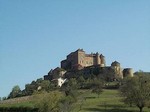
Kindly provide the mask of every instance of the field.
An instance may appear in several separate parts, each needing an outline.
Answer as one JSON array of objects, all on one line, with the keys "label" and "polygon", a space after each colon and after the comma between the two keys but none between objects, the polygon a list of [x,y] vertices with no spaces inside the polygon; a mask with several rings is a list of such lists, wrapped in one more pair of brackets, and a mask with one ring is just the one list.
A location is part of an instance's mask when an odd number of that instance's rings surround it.
[{"label": "field", "polygon": [[[73,112],[79,112],[77,111],[84,112],[138,112],[139,110],[138,108],[134,106],[130,107],[122,102],[122,99],[118,93],[118,91],[116,90],[104,90],[102,94],[98,98],[97,94],[94,94],[88,91],[89,92],[85,93],[82,95],[80,96],[83,97],[85,97],[84,101],[80,97],[80,100],[74,105],[74,109]],[[144,112],[150,112],[150,108],[145,107],[144,110]],[[82,101],[83,101],[83,103],[81,103]],[[81,105],[81,110],[80,108]]]},{"label": "field", "polygon": [[[78,100],[72,107],[72,112],[137,112],[140,110],[135,106],[130,107],[122,102],[122,97],[120,97],[117,90],[115,90],[105,89],[99,97],[98,96],[97,94],[91,93],[91,91],[89,90],[80,90],[80,95],[78,96]],[[20,98],[19,102],[16,100],[1,104],[0,103],[0,107],[30,107],[34,108],[35,102],[31,101],[32,97],[30,100],[21,100]],[[144,110],[144,112],[150,112],[150,108],[145,107]]]}]

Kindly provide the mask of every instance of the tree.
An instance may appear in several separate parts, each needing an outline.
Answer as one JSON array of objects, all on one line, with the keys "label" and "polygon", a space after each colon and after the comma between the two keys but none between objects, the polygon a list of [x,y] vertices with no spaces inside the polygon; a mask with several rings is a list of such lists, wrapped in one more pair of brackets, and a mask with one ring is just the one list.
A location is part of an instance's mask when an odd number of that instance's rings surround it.
[{"label": "tree", "polygon": [[50,81],[48,80],[43,80],[40,85],[43,91],[44,90],[48,92],[51,88],[50,85]]},{"label": "tree", "polygon": [[18,97],[20,92],[21,92],[20,87],[17,85],[13,87],[12,90],[9,95],[8,98],[13,98]]},{"label": "tree", "polygon": [[75,78],[70,79],[67,83],[66,83],[63,85],[61,89],[63,90],[61,91],[64,91],[66,96],[70,96],[69,95],[75,98],[77,94],[77,89],[78,87],[77,82]]},{"label": "tree", "polygon": [[42,82],[43,80],[44,79],[40,78],[36,80],[37,85],[38,84]]},{"label": "tree", "polygon": [[69,96],[62,98],[60,101],[59,108],[59,112],[70,112],[72,108],[72,104],[74,103],[74,99],[70,96]]},{"label": "tree", "polygon": [[85,84],[85,80],[83,76],[79,76],[81,77],[78,77],[77,81],[78,85],[80,88],[84,88]]},{"label": "tree", "polygon": [[99,98],[99,96],[102,92],[103,82],[104,81],[96,79],[94,80],[93,81],[92,88],[92,92],[97,94],[98,96]]},{"label": "tree", "polygon": [[25,95],[32,95],[33,93],[37,88],[37,86],[32,84],[26,84],[25,87]]},{"label": "tree", "polygon": [[48,92],[50,93],[44,92],[40,94],[35,95],[35,96],[36,102],[35,100],[36,104],[36,107],[39,108],[39,112],[58,112],[59,110],[59,103],[61,99],[62,95],[60,92],[54,91],[56,92]]},{"label": "tree", "polygon": [[140,112],[143,112],[143,109],[149,101],[150,99],[150,78],[149,78],[146,76],[142,74],[139,74],[135,76],[134,77],[125,79],[122,86],[121,85],[120,91],[122,96],[124,96],[124,102],[130,104],[130,105],[135,104],[140,110]]},{"label": "tree", "polygon": [[73,102],[74,104],[77,100],[78,90],[77,92],[78,86],[78,84],[76,79],[75,78],[71,78],[70,80],[63,85],[61,89],[63,90],[61,91],[64,91],[66,96],[63,98],[62,99],[60,102],[60,112],[70,112],[72,108]]}]

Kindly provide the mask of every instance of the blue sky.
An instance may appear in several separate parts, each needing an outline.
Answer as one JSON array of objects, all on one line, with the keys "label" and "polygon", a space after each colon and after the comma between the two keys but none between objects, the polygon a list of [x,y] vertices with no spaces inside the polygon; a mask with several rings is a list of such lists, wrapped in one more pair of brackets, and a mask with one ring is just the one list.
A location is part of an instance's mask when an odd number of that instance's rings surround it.
[{"label": "blue sky", "polygon": [[150,6],[150,0],[73,0],[75,1],[67,0],[6,0],[1,0],[0,3],[0,97],[8,95],[14,85],[19,85],[23,90],[25,85],[33,80],[40,78],[47,74],[49,70],[61,65],[60,64],[60,61],[66,58],[66,55],[75,50],[79,48],[83,48],[87,53],[96,52],[102,53],[106,58],[106,64],[109,66],[111,62],[116,60],[120,62],[123,68],[132,67],[134,71],[141,70],[146,71],[150,71]]}]

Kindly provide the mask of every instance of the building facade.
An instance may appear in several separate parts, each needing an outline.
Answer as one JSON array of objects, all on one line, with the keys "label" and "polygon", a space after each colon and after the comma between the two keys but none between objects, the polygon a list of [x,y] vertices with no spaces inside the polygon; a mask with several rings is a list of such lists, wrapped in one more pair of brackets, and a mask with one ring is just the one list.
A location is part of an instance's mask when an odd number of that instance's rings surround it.
[{"label": "building facade", "polygon": [[84,50],[83,49],[80,49],[76,50],[76,51],[69,54],[65,60],[61,61],[61,68],[66,69],[64,70],[75,69],[79,69],[90,66],[96,65],[100,65],[101,67],[105,67],[105,58],[102,54],[96,53],[86,54]]},{"label": "building facade", "polygon": [[44,76],[44,80],[48,80],[55,81],[60,78],[71,78],[78,77],[81,75],[82,75],[86,78],[91,77],[91,74],[98,76],[108,81],[112,81],[117,79],[121,79],[125,77],[133,77],[133,69],[131,68],[124,68],[123,70],[119,62],[115,61],[111,63],[111,66],[106,66],[105,58],[102,54],[96,53],[86,54],[84,50],[83,49],[79,49],[75,51],[70,53],[70,54],[66,56],[66,59],[61,61],[61,68],[58,67],[53,70],[50,70],[47,75]]}]

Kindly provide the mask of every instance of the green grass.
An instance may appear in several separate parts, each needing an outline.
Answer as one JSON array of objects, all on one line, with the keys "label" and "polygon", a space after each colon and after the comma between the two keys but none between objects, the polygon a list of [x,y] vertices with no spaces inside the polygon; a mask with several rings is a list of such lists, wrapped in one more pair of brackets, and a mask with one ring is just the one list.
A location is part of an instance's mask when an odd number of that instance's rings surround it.
[{"label": "green grass", "polygon": [[[80,95],[78,97],[78,101],[74,104],[72,108],[72,112],[139,112],[139,110],[136,106],[130,107],[122,102],[122,97],[120,97],[117,90],[114,90],[106,89],[104,90],[103,91],[101,95],[100,93],[99,99],[97,94],[91,93],[91,91],[89,90],[80,90]],[[33,107],[35,106],[35,102],[31,100],[30,101],[26,101],[17,103],[7,104],[0,104],[0,107]],[[144,110],[144,112],[150,112],[150,108],[145,107]],[[80,108],[81,106],[81,110]]]},{"label": "green grass", "polygon": [[[87,99],[83,101],[82,108],[80,109],[81,104],[82,100],[77,100],[79,101],[74,105],[73,110],[73,112],[138,112],[139,110],[136,106],[130,107],[127,105],[126,105],[121,101],[122,99],[119,95],[117,90],[104,90],[102,94],[101,94],[99,98],[98,99],[97,94],[94,94],[89,91],[86,92],[79,97],[81,98],[79,99],[83,99],[81,97],[85,97]],[[150,112],[150,108],[145,107],[144,110],[144,112]]]}]

